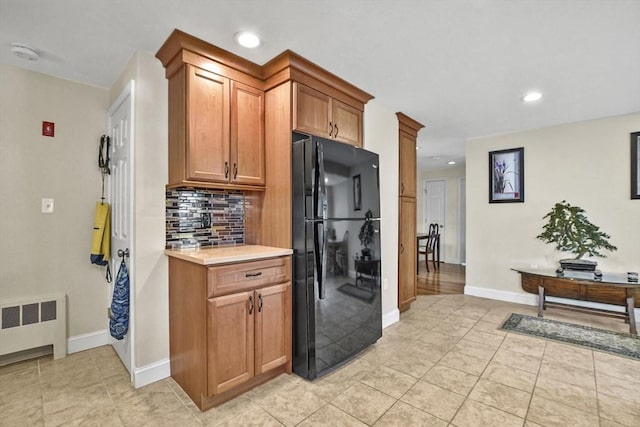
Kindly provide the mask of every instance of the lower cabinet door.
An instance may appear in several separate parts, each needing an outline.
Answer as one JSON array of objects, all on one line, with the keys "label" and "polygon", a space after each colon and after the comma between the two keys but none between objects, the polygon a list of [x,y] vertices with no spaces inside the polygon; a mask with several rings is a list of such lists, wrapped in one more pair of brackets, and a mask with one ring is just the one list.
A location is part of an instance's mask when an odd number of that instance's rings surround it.
[{"label": "lower cabinet door", "polygon": [[417,296],[416,271],[416,202],[414,198],[410,198],[400,197],[400,210],[399,215],[400,219],[399,234],[398,273],[398,304],[401,312],[409,308],[411,302],[415,301]]},{"label": "lower cabinet door", "polygon": [[291,282],[267,287],[255,291],[257,302],[257,308],[255,321],[256,335],[256,347],[255,364],[256,376],[288,362],[291,356]]},{"label": "lower cabinet door", "polygon": [[212,396],[230,389],[251,379],[254,375],[255,362],[254,357],[254,313],[257,308],[254,291],[249,291],[208,299],[208,346],[207,350],[208,372],[208,395]]}]

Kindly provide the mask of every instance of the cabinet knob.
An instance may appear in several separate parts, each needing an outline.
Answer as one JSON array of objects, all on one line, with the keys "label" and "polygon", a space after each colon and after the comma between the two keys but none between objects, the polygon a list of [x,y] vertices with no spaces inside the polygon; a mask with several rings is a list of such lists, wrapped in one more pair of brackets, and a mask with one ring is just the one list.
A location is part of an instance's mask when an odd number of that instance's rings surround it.
[{"label": "cabinet knob", "polygon": [[253,312],[254,308],[254,304],[253,297],[251,296],[249,296],[249,314],[250,316]]},{"label": "cabinet knob", "polygon": [[225,162],[225,178],[228,178],[229,176],[229,164],[226,160]]},{"label": "cabinet knob", "polygon": [[332,136],[333,133],[333,129],[334,127],[332,123],[333,122],[329,122],[330,128],[329,136]]}]

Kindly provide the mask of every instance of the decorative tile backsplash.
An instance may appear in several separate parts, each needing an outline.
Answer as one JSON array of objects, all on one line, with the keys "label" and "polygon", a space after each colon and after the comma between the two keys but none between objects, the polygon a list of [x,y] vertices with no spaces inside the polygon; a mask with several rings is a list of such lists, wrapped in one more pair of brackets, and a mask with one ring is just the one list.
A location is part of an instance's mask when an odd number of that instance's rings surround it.
[{"label": "decorative tile backsplash", "polygon": [[199,189],[188,188],[184,189],[171,189],[166,191],[166,248],[174,249],[244,244],[244,196],[242,192],[234,191]]}]

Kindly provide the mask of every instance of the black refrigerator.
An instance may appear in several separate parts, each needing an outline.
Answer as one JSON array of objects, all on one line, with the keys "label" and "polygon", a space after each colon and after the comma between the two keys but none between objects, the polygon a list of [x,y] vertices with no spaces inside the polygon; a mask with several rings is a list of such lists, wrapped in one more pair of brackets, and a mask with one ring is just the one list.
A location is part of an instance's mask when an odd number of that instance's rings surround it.
[{"label": "black refrigerator", "polygon": [[346,144],[294,132],[292,140],[292,173],[293,299],[293,371],[302,377],[312,379],[329,372],[377,341],[382,336],[380,220],[379,183],[380,172],[378,154]]}]

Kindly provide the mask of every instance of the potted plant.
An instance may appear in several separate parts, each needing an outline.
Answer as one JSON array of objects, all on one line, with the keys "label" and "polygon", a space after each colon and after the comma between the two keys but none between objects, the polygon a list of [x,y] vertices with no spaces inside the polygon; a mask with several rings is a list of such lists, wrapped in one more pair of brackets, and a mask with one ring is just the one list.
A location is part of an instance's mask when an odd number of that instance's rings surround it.
[{"label": "potted plant", "polygon": [[572,259],[564,259],[560,261],[561,266],[560,270],[564,269],[590,271],[595,271],[596,262],[580,259],[586,255],[600,257],[606,257],[599,251],[603,248],[613,252],[618,249],[607,241],[611,236],[603,232],[586,218],[585,212],[581,207],[571,205],[564,200],[562,202],[556,203],[550,212],[542,218],[549,220],[543,228],[543,232],[536,237],[548,243],[555,243],[558,250],[574,253],[576,257]]},{"label": "potted plant", "polygon": [[364,247],[361,251],[363,259],[371,258],[371,249],[367,246],[372,243],[374,238],[374,226],[372,221],[370,220],[373,216],[373,212],[369,209],[365,215],[365,220],[361,228],[358,236],[361,243]]}]

